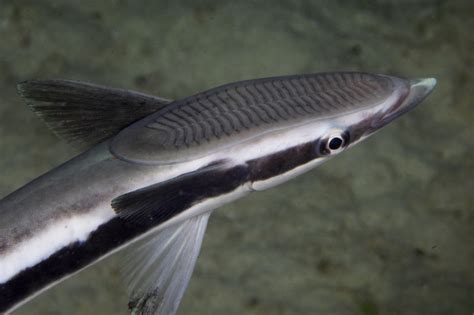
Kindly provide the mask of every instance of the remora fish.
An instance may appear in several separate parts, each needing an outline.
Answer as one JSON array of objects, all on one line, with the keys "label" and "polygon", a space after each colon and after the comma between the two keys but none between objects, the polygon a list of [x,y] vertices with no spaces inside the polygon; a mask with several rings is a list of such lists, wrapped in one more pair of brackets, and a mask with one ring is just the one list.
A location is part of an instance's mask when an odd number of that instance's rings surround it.
[{"label": "remora fish", "polygon": [[263,190],[284,182],[316,166],[366,138],[422,101],[436,85],[435,79],[412,80],[366,73],[342,72],[276,77],[231,83],[176,101],[172,101],[135,92],[64,80],[27,81],[18,85],[19,92],[30,106],[55,132],[69,140],[81,142],[89,146],[88,150],[0,200],[0,312],[10,312],[50,287],[86,267],[138,240],[126,265],[130,294],[129,308],[139,314],[175,314],[188,283],[198,255],[208,219],[214,209],[254,191]]}]

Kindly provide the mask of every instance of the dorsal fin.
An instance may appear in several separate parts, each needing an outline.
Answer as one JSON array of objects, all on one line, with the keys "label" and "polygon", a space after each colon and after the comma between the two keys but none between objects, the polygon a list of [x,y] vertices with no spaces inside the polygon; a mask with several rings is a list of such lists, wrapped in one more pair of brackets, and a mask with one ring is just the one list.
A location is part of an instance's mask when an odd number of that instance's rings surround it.
[{"label": "dorsal fin", "polygon": [[106,87],[83,82],[56,79],[36,80],[26,81],[18,84],[18,91],[32,110],[60,137],[70,142],[91,146],[112,136],[132,123],[158,110],[173,101],[137,92]]}]

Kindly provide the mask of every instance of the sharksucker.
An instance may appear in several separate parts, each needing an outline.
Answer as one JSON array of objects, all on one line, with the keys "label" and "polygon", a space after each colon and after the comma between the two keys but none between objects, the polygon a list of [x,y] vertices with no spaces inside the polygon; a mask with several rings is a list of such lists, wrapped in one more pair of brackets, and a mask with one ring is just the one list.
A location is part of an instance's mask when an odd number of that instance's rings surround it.
[{"label": "sharksucker", "polygon": [[85,152],[0,200],[0,312],[10,312],[50,287],[107,256],[134,243],[133,251],[124,261],[124,275],[128,282],[131,310],[141,314],[175,314],[192,273],[210,214],[218,207],[253,192],[270,188],[307,171],[361,141],[418,104],[430,93],[436,83],[434,79],[412,80],[366,73],[342,72],[267,78],[231,83],[176,101],[125,90],[108,88],[87,83],[63,80],[28,81],[19,84],[19,91],[29,105],[55,133],[69,141],[89,147]]}]

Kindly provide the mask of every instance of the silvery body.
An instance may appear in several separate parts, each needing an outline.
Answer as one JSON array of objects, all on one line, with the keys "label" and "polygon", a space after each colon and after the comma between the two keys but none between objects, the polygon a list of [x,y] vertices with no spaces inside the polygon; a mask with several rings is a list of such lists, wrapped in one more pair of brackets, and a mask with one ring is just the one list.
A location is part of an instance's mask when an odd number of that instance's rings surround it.
[{"label": "silvery body", "polygon": [[108,88],[80,82],[61,80],[29,81],[19,84],[19,92],[52,130],[69,140],[91,146],[85,152],[31,182],[0,201],[0,312],[10,312],[40,293],[84,268],[136,241],[134,253],[127,261],[124,269],[130,292],[129,308],[140,314],[175,314],[197,259],[209,215],[218,207],[253,192],[266,189],[286,181],[314,167],[361,141],[412,108],[426,97],[436,84],[434,79],[411,80],[382,75],[348,72],[287,76],[245,81],[224,85],[178,101],[172,101],[135,92]]}]

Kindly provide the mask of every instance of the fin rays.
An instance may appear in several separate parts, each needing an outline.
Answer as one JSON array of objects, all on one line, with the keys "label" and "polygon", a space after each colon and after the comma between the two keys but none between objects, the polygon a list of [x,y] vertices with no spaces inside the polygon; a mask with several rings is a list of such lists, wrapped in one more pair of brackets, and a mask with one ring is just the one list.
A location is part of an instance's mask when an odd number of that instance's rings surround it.
[{"label": "fin rays", "polygon": [[18,91],[32,110],[47,124],[50,129],[60,137],[70,142],[90,146],[100,142],[114,135],[132,123],[156,111],[172,101],[136,92],[100,86],[88,83],[68,80],[31,80],[18,84]]},{"label": "fin rays", "polygon": [[133,314],[140,314],[171,315],[175,314],[189,282],[199,253],[210,213],[191,218],[179,224],[168,227],[148,239],[144,240],[140,245],[129,250],[127,259],[124,265],[123,271],[128,284],[128,288],[130,296],[129,308]]}]

